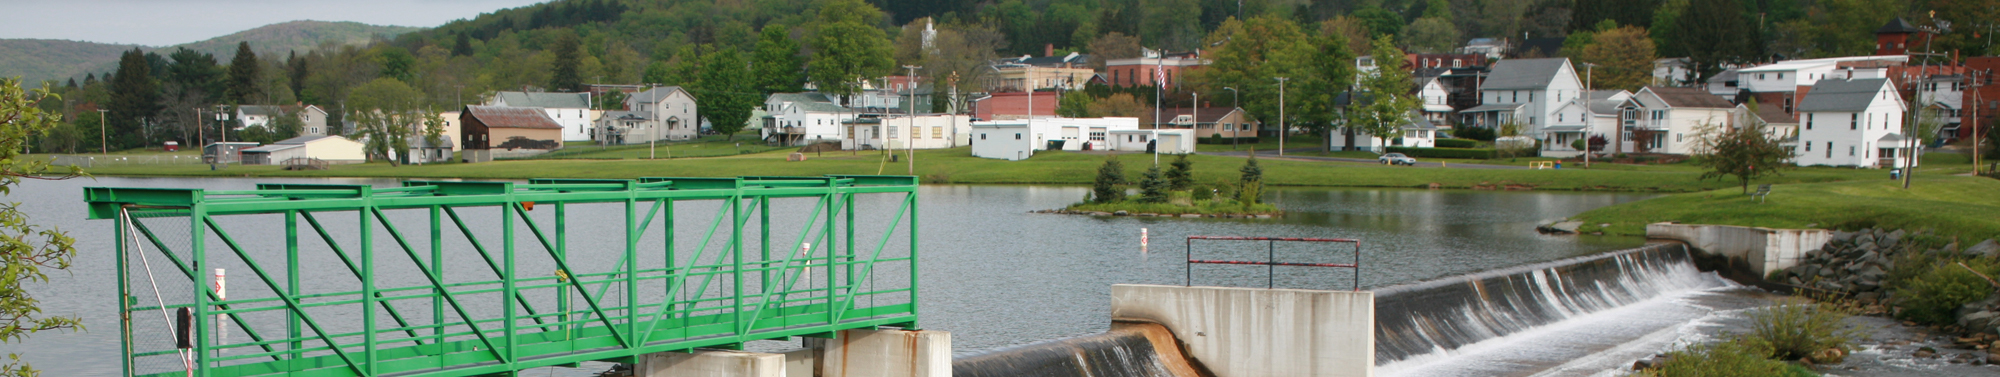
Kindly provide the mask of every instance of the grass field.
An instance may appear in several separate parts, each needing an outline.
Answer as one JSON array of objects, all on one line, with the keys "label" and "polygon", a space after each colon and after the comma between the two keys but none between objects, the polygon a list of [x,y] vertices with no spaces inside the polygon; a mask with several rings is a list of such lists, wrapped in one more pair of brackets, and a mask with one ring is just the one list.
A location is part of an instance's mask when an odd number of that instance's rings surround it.
[{"label": "grass field", "polygon": [[1849,229],[1878,226],[1899,229],[1931,228],[1943,233],[1980,238],[2000,236],[2000,180],[1962,176],[1918,176],[1907,191],[1896,181],[1876,179],[1841,182],[1777,185],[1762,204],[1734,188],[1679,194],[1600,208],[1577,215],[1572,219],[1584,222],[1583,232],[1599,231],[1599,224],[1611,224],[1600,231],[1620,235],[1644,235],[1644,224],[1667,221],[1688,223],[1787,228],[1811,227]]},{"label": "grass field", "polygon": [[[286,171],[274,166],[233,166],[213,172],[205,165],[110,166],[91,169],[91,174],[123,176],[332,177],[441,178],[494,179],[561,178],[626,178],[656,176],[808,176],[828,174],[908,174],[907,162],[888,163],[880,152],[833,152],[809,154],[809,162],[785,162],[789,149],[721,157],[654,160],[585,160],[543,159],[394,167],[381,163],[335,166],[327,170]],[[1529,170],[1391,167],[1374,164],[1261,159],[1267,186],[1371,187],[1436,187],[1445,188],[1691,192],[1733,187],[1733,182],[1699,180],[1700,170],[1690,167],[1648,167],[1644,170],[1583,169]],[[1088,184],[1107,155],[1070,152],[1043,152],[1022,163],[972,157],[968,148],[917,151],[916,172],[927,183],[980,184]],[[1784,176],[1760,179],[1758,183],[1795,183],[1886,179],[1884,171],[1831,168],[1804,168],[1786,172]],[[1196,179],[1202,184],[1235,181],[1244,158],[1194,155]],[[1128,176],[1135,176],[1153,163],[1151,154],[1116,155],[1129,168]],[[1174,157],[1162,156],[1162,164]]]},{"label": "grass field", "polygon": [[573,144],[562,150],[533,157],[528,159],[657,159],[729,156],[750,153],[758,153],[784,149],[796,149],[789,147],[773,147],[765,145],[753,135],[737,135],[732,141],[723,136],[704,136],[692,141],[670,142],[661,142],[651,146],[642,144],[638,145],[598,146],[581,143]]}]

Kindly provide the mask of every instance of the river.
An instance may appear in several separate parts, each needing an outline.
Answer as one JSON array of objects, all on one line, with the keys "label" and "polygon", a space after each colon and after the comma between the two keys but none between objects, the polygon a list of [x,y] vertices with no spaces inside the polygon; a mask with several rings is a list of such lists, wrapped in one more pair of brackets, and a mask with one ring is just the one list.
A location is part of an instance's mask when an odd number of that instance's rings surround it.
[{"label": "river", "polygon": [[[1360,285],[1367,288],[1538,262],[1638,246],[1644,239],[1629,237],[1540,235],[1533,226],[1602,206],[1644,199],[1653,195],[1627,193],[1451,191],[1446,190],[1283,188],[1270,190],[1265,199],[1289,213],[1277,219],[1106,218],[1028,213],[1033,210],[1058,208],[1085,197],[1087,187],[1023,186],[925,186],[920,189],[922,326],[952,332],[955,352],[968,353],[1043,340],[1101,332],[1109,327],[1109,285],[1119,283],[1181,284],[1185,278],[1183,237],[1190,235],[1222,235],[1353,238],[1363,240]],[[82,316],[89,331],[39,334],[19,343],[0,345],[0,352],[17,353],[41,370],[69,376],[116,376],[119,368],[112,227],[110,221],[84,221],[83,186],[248,189],[256,183],[285,182],[397,185],[395,179],[238,179],[100,178],[61,181],[26,181],[3,200],[19,203],[36,224],[58,227],[77,239],[80,253],[70,271],[53,273],[50,283],[32,286],[46,314]],[[1345,288],[1353,282],[1350,274],[1284,267],[1273,280],[1280,288]],[[1267,278],[1261,267],[1199,267],[1193,274],[1198,285],[1262,286]],[[1282,259],[1345,263],[1351,250],[1285,246],[1278,251]],[[1263,258],[1264,245],[1203,244],[1196,252],[1220,257]],[[1152,247],[1143,255],[1138,244],[1141,228],[1151,233]],[[570,220],[576,229],[588,228],[587,220]],[[706,222],[683,214],[686,223]]]}]

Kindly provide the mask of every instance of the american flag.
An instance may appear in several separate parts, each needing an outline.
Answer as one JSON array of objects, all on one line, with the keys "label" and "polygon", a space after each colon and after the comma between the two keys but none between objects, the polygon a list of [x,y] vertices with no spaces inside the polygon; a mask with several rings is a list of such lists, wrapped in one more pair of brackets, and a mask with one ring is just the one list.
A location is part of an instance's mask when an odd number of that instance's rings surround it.
[{"label": "american flag", "polygon": [[1155,85],[1164,88],[1166,81],[1166,75],[1164,69],[1156,66],[1155,73]]}]

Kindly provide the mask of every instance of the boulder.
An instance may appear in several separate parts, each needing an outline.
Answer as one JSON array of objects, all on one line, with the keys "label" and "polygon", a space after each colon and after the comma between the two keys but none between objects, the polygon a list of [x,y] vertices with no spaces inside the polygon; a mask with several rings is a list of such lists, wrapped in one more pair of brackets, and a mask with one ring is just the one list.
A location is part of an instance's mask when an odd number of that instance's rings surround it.
[{"label": "boulder", "polygon": [[1563,221],[1538,227],[1537,229],[1543,233],[1558,234],[1575,234],[1583,223],[1579,221]]},{"label": "boulder", "polygon": [[1993,239],[1988,239],[1984,241],[1967,248],[1964,252],[1968,255],[1973,255],[1990,258],[2000,257],[2000,241]]},{"label": "boulder", "polygon": [[1961,328],[1970,329],[1978,329],[1991,330],[1995,325],[1995,321],[2000,319],[2000,314],[1992,311],[1980,311],[1968,314],[1959,318],[1957,323]]}]

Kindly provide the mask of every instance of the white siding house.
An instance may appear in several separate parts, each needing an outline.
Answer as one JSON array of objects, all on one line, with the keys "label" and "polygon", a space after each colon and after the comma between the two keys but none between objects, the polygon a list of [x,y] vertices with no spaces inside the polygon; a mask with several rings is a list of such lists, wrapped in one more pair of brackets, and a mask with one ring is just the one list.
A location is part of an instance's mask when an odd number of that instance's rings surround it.
[{"label": "white siding house", "polygon": [[836,104],[827,96],[817,93],[776,93],[767,98],[764,108],[768,115],[761,136],[770,143],[778,145],[804,145],[822,142],[836,142],[842,139],[846,122],[857,118],[856,112]]},{"label": "white siding house", "polygon": [[953,114],[936,114],[935,115],[901,116],[883,118],[863,119],[853,126],[854,134],[843,135],[841,148],[851,150],[864,146],[875,148],[902,149],[935,149],[952,148],[964,145],[965,135],[971,132],[970,116]]},{"label": "white siding house", "polygon": [[[678,86],[655,87],[626,98],[625,105],[629,113],[640,113],[646,124],[633,124],[640,130],[617,135],[626,144],[637,144],[657,140],[689,140],[698,136],[700,126],[697,100],[692,95]],[[613,123],[607,125],[611,127],[620,127],[623,123]],[[607,124],[599,124],[601,129]],[[633,115],[626,113],[619,116]]]},{"label": "white siding house", "polygon": [[1139,130],[1121,130],[1109,131],[1107,137],[1108,144],[1107,149],[1124,152],[1148,152],[1150,146],[1157,154],[1189,154],[1195,152],[1195,138],[1193,130],[1181,129],[1141,129]]},{"label": "white siding house", "polygon": [[1549,157],[1571,157],[1579,155],[1584,151],[1572,147],[1574,140],[1585,139],[1600,135],[1607,143],[1604,151],[1610,151],[1613,147],[1609,146],[1619,137],[1613,133],[1618,132],[1619,116],[1619,106],[1631,98],[1632,93],[1622,90],[1599,90],[1591,92],[1586,96],[1571,100],[1558,107],[1550,126],[1545,128],[1543,155]]},{"label": "white siding house", "polygon": [[590,93],[563,93],[502,91],[497,93],[486,106],[539,108],[564,128],[561,136],[563,141],[592,141],[590,130],[594,121]]},{"label": "white siding house", "polygon": [[[1050,141],[1063,140],[1062,150],[1077,151],[1088,149],[1101,149],[1110,147],[1108,138],[1111,131],[1139,130],[1139,119],[1127,117],[1109,117],[1105,118],[1041,118],[1017,120],[977,122],[971,123],[973,154],[977,157],[1015,160],[1024,159],[1033,155],[1034,151],[1047,149]],[[981,145],[990,141],[994,143]]]},{"label": "white siding house", "polygon": [[242,127],[267,126],[279,116],[289,115],[298,117],[301,122],[301,128],[298,135],[326,135],[329,131],[326,124],[327,114],[324,110],[315,105],[295,106],[245,105],[238,107],[235,116]]},{"label": "white siding house", "polygon": [[1461,124],[1480,127],[1496,127],[1510,123],[1520,123],[1522,135],[1542,135],[1559,105],[1583,95],[1582,83],[1567,57],[1540,59],[1507,59],[1494,64],[1488,77],[1478,90],[1482,105],[1459,112],[1469,118]]},{"label": "white siding house", "polygon": [[1356,150],[1385,153],[1387,147],[1403,147],[1430,148],[1434,147],[1439,127],[1414,110],[1405,117],[1406,122],[1400,129],[1399,133],[1386,138],[1376,137],[1365,132],[1355,131],[1353,148],[1346,144],[1348,139],[1342,135],[1330,138],[1326,142],[1330,150]]},{"label": "white siding house", "polygon": [[[1645,87],[1622,104],[1620,119],[1626,131],[1610,142],[1619,144],[1617,153],[1637,151],[1668,154],[1693,154],[1699,145],[1703,127],[1730,127],[1737,117],[1735,105],[1702,89],[1689,88]],[[1628,139],[1632,148],[1625,149]]]},{"label": "white siding house", "polygon": [[1800,124],[1796,162],[1802,166],[1846,166],[1872,168],[1900,167],[1909,157],[1908,148],[1901,134],[1904,113],[1904,103],[1889,80],[1877,78],[1848,80],[1832,79],[1819,81],[1799,105]]}]

